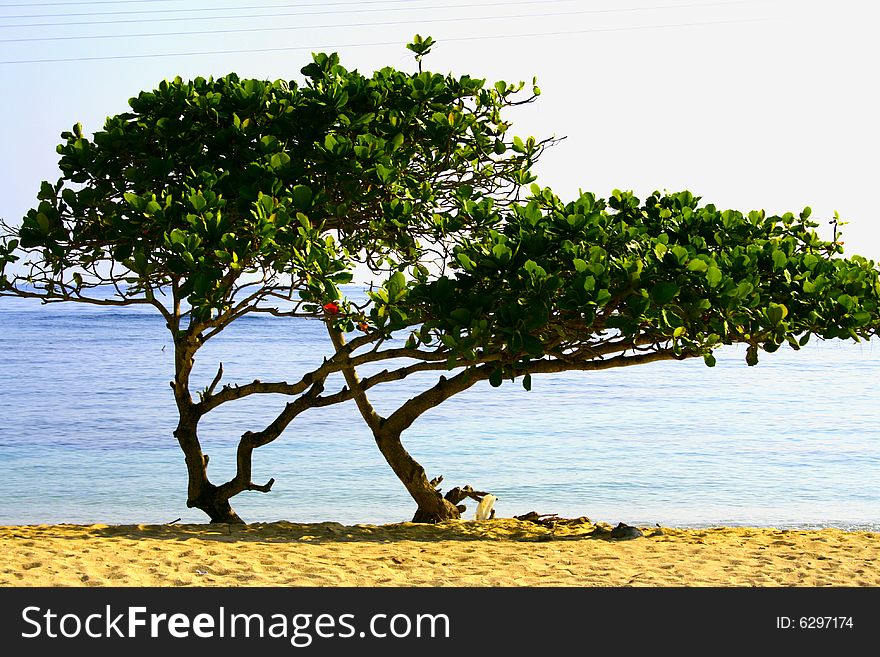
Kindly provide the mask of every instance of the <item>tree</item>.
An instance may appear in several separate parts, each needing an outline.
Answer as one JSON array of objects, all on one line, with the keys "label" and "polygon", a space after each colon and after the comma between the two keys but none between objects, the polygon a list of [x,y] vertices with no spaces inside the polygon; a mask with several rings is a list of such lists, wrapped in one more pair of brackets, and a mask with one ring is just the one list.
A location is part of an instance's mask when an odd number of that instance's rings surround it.
[{"label": "tree", "polygon": [[[434,521],[461,516],[458,502],[481,493],[456,486],[444,496],[402,444],[402,435],[422,414],[483,380],[496,387],[509,378],[531,388],[533,374],[594,370],[697,357],[714,366],[713,348],[745,342],[749,366],[784,343],[798,349],[811,337],[864,339],[877,333],[880,286],[875,264],[857,256],[845,260],[838,240],[821,241],[806,209],[798,216],[720,211],[688,193],[654,194],[643,202],[616,189],[607,201],[586,193],[566,204],[549,190],[533,186],[527,199],[520,193],[534,178],[531,167],[549,142],[509,137],[502,111],[524,100],[516,100],[523,86],[421,72],[421,60],[434,42],[416,38],[417,75],[384,68],[368,78],[340,66],[335,55],[319,55],[303,70],[307,84],[239,80],[234,74],[217,80],[171,81],[130,101],[132,111],[109,119],[90,141],[76,125],[60,147],[62,179],[42,186],[38,204],[16,230],[7,226],[0,247],[0,294],[107,305],[151,304],[165,319],[175,345],[174,394],[180,420],[174,433],[185,455],[189,477],[187,502],[218,522],[241,522],[228,501],[243,490],[269,491],[273,483],[252,483],[252,452],[275,439],[306,409],[354,400],[379,449],[418,506],[414,520]],[[223,365],[205,389],[194,392],[191,378],[198,349],[249,312],[325,321],[331,345],[323,362],[292,380],[220,386]],[[240,436],[235,477],[219,486],[210,481],[198,431],[200,419],[217,407],[254,394],[277,394],[290,398],[270,424]],[[371,404],[369,390],[423,372],[440,372],[440,378],[383,418]],[[339,289],[360,263],[387,277],[362,306],[344,298]],[[333,375],[346,379],[342,389],[324,393]],[[24,272],[7,273],[22,254],[26,257]]]},{"label": "tree", "polygon": [[[499,211],[488,198],[463,205],[463,221],[480,218],[478,224],[492,226],[477,239],[463,239],[451,248],[450,273],[431,278],[416,269],[407,281],[399,271],[372,295],[371,323],[384,342],[397,333],[407,334],[407,346],[386,349],[386,357],[416,359],[415,365],[399,366],[401,375],[411,368],[459,370],[414,396],[384,418],[371,405],[366,391],[390,376],[358,378],[358,357],[348,357],[345,378],[381,452],[419,507],[413,520],[433,522],[461,516],[460,500],[481,495],[468,488],[453,488],[444,498],[436,488],[442,477],[429,480],[424,468],[405,450],[400,436],[425,412],[483,380],[497,387],[506,379],[518,379],[530,390],[533,374],[596,370],[699,357],[710,367],[715,365],[713,350],[722,345],[746,343],[746,363],[756,366],[760,349],[770,354],[785,344],[798,351],[813,336],[822,339],[863,339],[876,335],[880,322],[880,279],[875,264],[858,255],[843,259],[836,214],[833,241],[822,241],[806,207],[799,215],[768,216],[762,211],[744,213],[702,205],[692,193],[653,194],[642,203],[630,193],[616,190],[607,201],[586,193],[565,204],[549,190],[534,186],[527,201]],[[342,332],[328,325],[339,355],[346,350]]]},{"label": "tree", "polygon": [[[464,190],[493,198],[502,205],[514,201],[522,184],[535,180],[529,169],[548,143],[509,137],[505,109],[534,99],[539,90],[522,99],[523,84],[486,86],[483,80],[424,72],[409,74],[386,67],[369,77],[342,67],[336,55],[317,54],[302,71],[306,83],[239,79],[234,73],[220,79],[170,80],[129,100],[130,111],[107,119],[103,129],[88,138],[79,124],[61,135],[59,181],[41,184],[37,207],[29,211],[18,228],[4,224],[0,250],[0,294],[39,299],[44,302],[74,302],[115,306],[150,305],[164,318],[174,343],[173,391],[179,418],[174,434],[185,456],[188,473],[187,505],[203,510],[213,522],[241,522],[228,500],[244,490],[268,492],[274,481],[256,485],[252,480],[252,451],[276,439],[301,411],[351,399],[351,391],[323,395],[326,378],[344,367],[345,350],[293,380],[220,387],[222,363],[208,386],[195,392],[191,378],[198,350],[237,319],[251,313],[272,313],[281,317],[335,317],[342,307],[338,285],[350,281],[358,261],[376,270],[418,263],[425,253],[420,241],[434,243],[456,230],[482,230],[458,211]],[[221,405],[255,394],[279,394],[292,398],[269,425],[243,434],[237,448],[237,475],[219,486],[210,481],[198,431],[200,419]],[[412,48],[420,58],[432,41],[417,39]]]}]

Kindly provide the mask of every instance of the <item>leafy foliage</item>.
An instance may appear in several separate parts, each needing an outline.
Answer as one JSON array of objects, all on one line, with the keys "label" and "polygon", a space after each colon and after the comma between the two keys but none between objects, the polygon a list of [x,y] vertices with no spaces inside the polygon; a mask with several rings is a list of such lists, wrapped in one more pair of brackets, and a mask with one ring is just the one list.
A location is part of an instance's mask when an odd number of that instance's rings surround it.
[{"label": "leafy foliage", "polygon": [[[712,349],[723,344],[746,343],[748,364],[755,365],[759,347],[771,353],[784,343],[798,350],[813,335],[824,339],[863,338],[876,334],[880,312],[880,284],[874,263],[859,256],[843,259],[840,244],[819,239],[808,207],[798,215],[767,216],[761,211],[746,213],[699,205],[699,199],[689,192],[662,195],[656,192],[642,203],[630,193],[616,190],[607,201],[586,192],[573,202],[564,203],[549,190],[533,186],[531,198],[502,212],[487,201],[471,209],[483,224],[489,219],[493,226],[482,240],[463,241],[454,248],[453,273],[431,279],[413,277],[407,286],[399,278],[374,295],[376,323],[398,330],[411,323],[419,326],[411,334],[412,345],[437,346],[475,363],[497,360],[505,364],[506,372],[527,371],[529,360],[551,357],[575,363],[615,351],[670,349],[678,357],[701,355],[713,366]],[[500,369],[491,382],[500,384]]]},{"label": "leafy foliage", "polygon": [[[317,300],[339,298],[338,283],[350,281],[350,258],[359,255],[379,264],[385,256],[408,262],[419,258],[419,239],[435,239],[462,227],[457,208],[463,187],[473,194],[505,198],[534,177],[528,171],[544,144],[507,138],[508,122],[500,115],[522,89],[522,85],[486,86],[483,80],[421,72],[413,75],[386,67],[369,77],[342,68],[336,55],[317,54],[303,70],[305,83],[240,79],[234,73],[218,79],[171,80],[130,100],[131,111],[107,119],[104,129],[89,139],[77,123],[58,148],[63,176],[56,184],[42,183],[38,205],[25,218],[19,230],[23,249],[40,248],[54,284],[82,290],[83,280],[63,279],[63,272],[73,267],[93,273],[99,263],[121,265],[127,272],[98,278],[102,282],[126,280],[126,297],[173,285],[204,320],[231,305],[232,283],[243,273],[273,275],[285,272],[310,284],[313,274],[321,279],[306,295]],[[324,239],[332,231],[337,240]]]},{"label": "leafy foliage", "polygon": [[[504,111],[512,105],[533,101],[539,90],[522,99],[523,86],[421,71],[421,60],[434,41],[418,37],[411,45],[419,63],[418,74],[384,68],[368,76],[343,68],[336,54],[317,54],[302,70],[305,82],[241,79],[233,73],[219,79],[170,80],[129,100],[130,111],[110,118],[90,139],[79,124],[61,135],[59,181],[42,183],[37,204],[16,228],[5,225],[0,240],[0,296],[18,295],[48,302],[72,301],[106,305],[151,304],[163,316],[174,340],[174,393],[180,419],[174,434],[186,456],[189,478],[187,503],[221,522],[240,522],[227,500],[245,490],[270,491],[273,481],[258,486],[251,481],[251,452],[276,439],[302,411],[352,399],[352,390],[323,395],[327,376],[342,370],[356,341],[293,381],[260,382],[220,387],[222,363],[211,383],[194,397],[190,381],[197,351],[236,319],[253,312],[318,318],[330,328],[366,331],[361,343],[377,339],[363,313],[339,292],[360,262],[378,272],[416,266],[426,258],[443,257],[451,235],[464,232],[478,234],[487,230],[462,211],[475,199],[490,198],[502,206],[517,201],[521,186],[535,179],[530,169],[548,142],[509,136]],[[262,430],[244,432],[236,449],[236,477],[218,486],[210,483],[198,433],[200,419],[218,406],[254,394],[281,394],[293,399]]]},{"label": "leafy foliage", "polygon": [[[420,506],[420,518],[456,517],[457,501],[440,498],[436,484],[402,447],[399,436],[423,413],[483,379],[496,387],[509,377],[530,388],[533,374],[617,367],[702,356],[711,367],[716,346],[743,342],[749,366],[785,343],[798,350],[814,335],[823,339],[871,337],[880,325],[880,286],[876,264],[858,256],[843,258],[840,244],[819,239],[807,208],[797,216],[720,210],[687,192],[651,195],[644,202],[616,189],[607,200],[585,192],[569,203],[533,183],[532,166],[550,141],[510,136],[504,109],[535,99],[539,90],[519,101],[524,85],[423,72],[420,64],[435,42],[417,35],[408,48],[417,55],[417,74],[384,68],[368,77],[342,67],[336,55],[317,54],[302,71],[305,83],[223,78],[166,81],[130,100],[130,111],[107,119],[104,129],[88,139],[79,123],[61,136],[60,181],[42,184],[36,206],[17,228],[0,235],[0,294],[104,304],[150,303],[163,315],[175,341],[175,375],[172,384],[180,417],[175,433],[189,470],[188,503],[221,522],[238,521],[227,500],[245,490],[269,491],[274,480],[259,486],[251,481],[251,452],[276,439],[303,410],[354,400],[385,457]],[[232,322],[251,311],[323,320],[334,348],[324,362],[295,380],[219,386],[224,368],[194,400],[189,381],[197,351]],[[209,481],[197,429],[200,419],[218,406],[254,394],[282,394],[292,399],[268,426],[242,435],[236,450],[236,477],[217,487]],[[370,388],[420,372],[459,370],[409,399],[384,419],[366,399]],[[358,263],[387,278],[361,307],[344,298],[338,286],[351,281]],[[323,392],[329,375],[341,372],[347,385],[334,394]],[[361,379],[356,368],[382,362],[388,367]],[[8,275],[8,266],[24,255],[26,274]],[[116,292],[110,299],[94,290],[107,284]]]}]

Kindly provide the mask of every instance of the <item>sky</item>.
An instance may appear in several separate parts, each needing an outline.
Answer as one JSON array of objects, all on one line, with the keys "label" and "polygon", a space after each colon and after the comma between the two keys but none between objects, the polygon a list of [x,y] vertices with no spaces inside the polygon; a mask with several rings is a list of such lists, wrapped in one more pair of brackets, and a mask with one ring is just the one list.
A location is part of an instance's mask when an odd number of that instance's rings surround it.
[{"label": "sky", "polygon": [[439,42],[425,61],[426,70],[512,82],[537,78],[543,93],[536,103],[510,111],[514,135],[566,138],[545,153],[537,169],[540,183],[569,199],[581,189],[606,197],[615,188],[632,190],[641,198],[655,190],[688,190],[719,207],[780,213],[811,206],[824,238],[832,235],[828,221],[836,210],[848,224],[843,228],[846,251],[880,261],[880,215],[874,195],[880,172],[880,89],[877,82],[880,42],[873,35],[880,9],[866,0],[817,1],[559,0],[518,1],[398,0],[349,2],[305,0],[133,0],[82,2],[0,2],[0,125],[4,131],[0,153],[0,217],[15,225],[35,200],[41,179],[58,179],[56,146],[61,132],[80,121],[89,134],[102,127],[105,117],[125,111],[129,98],[169,77],[221,76],[233,71],[244,77],[297,80],[312,51],[338,52],[345,66],[366,73],[387,65],[415,71],[415,62],[405,46],[416,32]]}]

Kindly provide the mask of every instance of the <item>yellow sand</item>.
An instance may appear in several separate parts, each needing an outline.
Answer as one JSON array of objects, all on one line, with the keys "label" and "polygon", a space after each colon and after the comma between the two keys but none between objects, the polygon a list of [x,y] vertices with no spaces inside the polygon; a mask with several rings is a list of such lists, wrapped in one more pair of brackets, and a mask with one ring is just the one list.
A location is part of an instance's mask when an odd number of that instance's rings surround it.
[{"label": "yellow sand", "polygon": [[813,531],[737,528],[695,530],[642,528],[645,537],[628,540],[607,539],[607,525],[584,523],[550,528],[518,520],[494,519],[486,522],[452,521],[432,526],[411,524],[343,526],[337,523],[299,524],[283,522],[245,526],[174,525],[105,526],[52,525],[0,527],[0,586],[642,586],[880,586],[880,534],[826,529]]}]

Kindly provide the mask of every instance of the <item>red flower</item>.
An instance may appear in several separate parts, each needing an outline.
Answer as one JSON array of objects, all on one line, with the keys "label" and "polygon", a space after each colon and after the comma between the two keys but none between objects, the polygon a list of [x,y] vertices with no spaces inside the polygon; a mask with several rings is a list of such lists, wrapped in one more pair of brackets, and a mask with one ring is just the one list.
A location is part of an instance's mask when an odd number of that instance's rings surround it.
[{"label": "red flower", "polygon": [[334,315],[338,313],[340,309],[339,306],[336,302],[329,302],[323,305],[323,309],[326,313],[330,315]]}]

